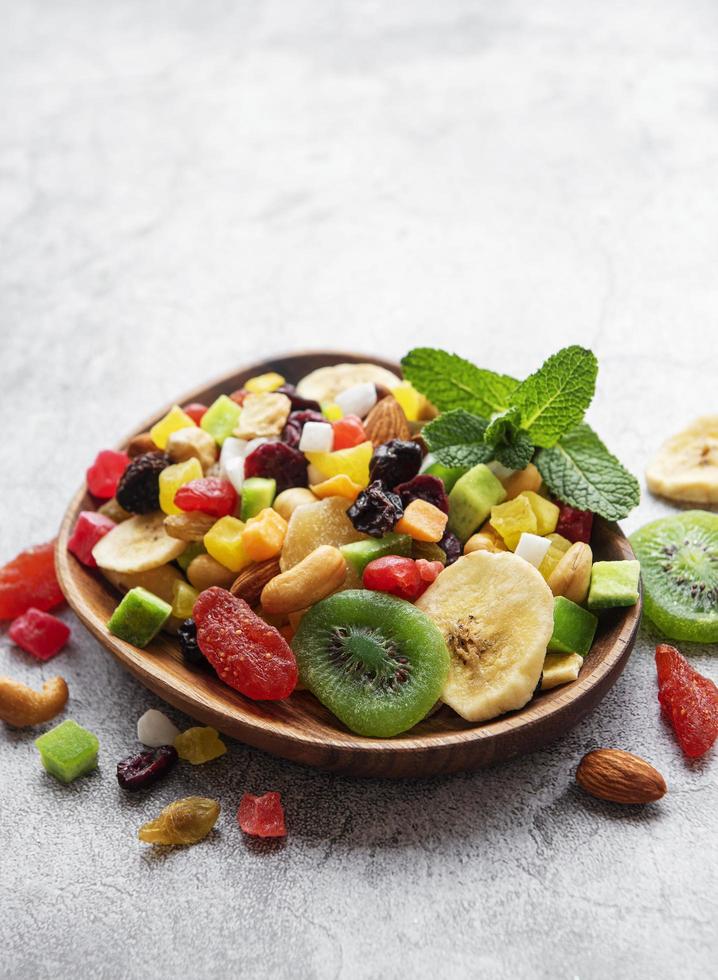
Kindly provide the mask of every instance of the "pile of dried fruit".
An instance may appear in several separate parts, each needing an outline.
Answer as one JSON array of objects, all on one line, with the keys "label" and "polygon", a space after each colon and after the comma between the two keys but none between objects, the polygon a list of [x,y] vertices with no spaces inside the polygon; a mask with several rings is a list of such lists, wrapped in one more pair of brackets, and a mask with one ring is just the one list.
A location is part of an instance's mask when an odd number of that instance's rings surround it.
[{"label": "pile of dried fruit", "polygon": [[636,503],[637,484],[581,420],[595,390],[596,364],[592,353],[576,347],[559,352],[522,383],[478,368],[443,351],[416,349],[403,360],[406,381],[372,364],[339,364],[319,369],[292,385],[276,372],[248,379],[241,390],[221,395],[210,405],[175,406],[149,430],[131,441],[126,454],[103,450],[88,471],[88,489],[106,503],[79,516],[69,547],[80,561],[101,571],[125,595],[107,625],[111,634],[145,648],[162,628],[176,634],[187,664],[214,671],[225,683],[251,699],[281,699],[290,695],[299,680],[354,732],[384,738],[410,729],[440,700],[470,721],[483,721],[525,705],[537,691],[575,680],[592,644],[600,610],[637,603],[640,566],[635,561],[594,562],[590,543],[594,511],[615,519]]}]

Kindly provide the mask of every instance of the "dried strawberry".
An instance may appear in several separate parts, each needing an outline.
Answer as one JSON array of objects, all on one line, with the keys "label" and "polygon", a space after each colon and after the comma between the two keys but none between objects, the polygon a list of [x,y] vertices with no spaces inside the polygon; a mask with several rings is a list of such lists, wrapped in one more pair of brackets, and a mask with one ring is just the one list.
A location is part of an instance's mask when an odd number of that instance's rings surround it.
[{"label": "dried strawberry", "polygon": [[664,717],[673,728],[680,746],[686,756],[696,758],[706,753],[718,737],[718,689],[713,681],[697,672],[675,647],[665,644],[657,645],[655,655],[659,686],[658,697]]},{"label": "dried strawberry", "polygon": [[585,511],[574,508],[566,504],[559,503],[560,509],[556,532],[572,542],[579,542],[590,543],[594,514],[590,511]]},{"label": "dried strawberry", "polygon": [[209,477],[193,480],[178,489],[174,497],[174,504],[183,511],[188,512],[199,511],[212,516],[223,517],[234,513],[238,502],[238,495],[233,485],[227,480]]},{"label": "dried strawberry", "polygon": [[202,652],[224,682],[248,697],[259,700],[276,700],[286,698],[294,689],[297,682],[297,667],[293,652],[282,635],[254,613],[245,601],[216,586],[203,591],[194,605],[193,614],[197,629],[197,641]]},{"label": "dried strawberry", "polygon": [[304,455],[297,450],[282,442],[268,442],[260,445],[245,458],[244,474],[245,478],[256,477],[272,478],[276,480],[277,494],[291,487],[308,485],[307,468],[307,461]]},{"label": "dried strawberry", "polygon": [[285,816],[279,792],[269,792],[259,796],[247,793],[242,796],[237,814],[237,820],[242,831],[248,835],[266,838],[286,837]]},{"label": "dried strawberry", "polygon": [[23,613],[32,606],[42,610],[49,610],[60,604],[64,598],[56,577],[54,557],[55,541],[36,546],[22,552],[14,559],[0,569],[0,619],[13,619]]}]

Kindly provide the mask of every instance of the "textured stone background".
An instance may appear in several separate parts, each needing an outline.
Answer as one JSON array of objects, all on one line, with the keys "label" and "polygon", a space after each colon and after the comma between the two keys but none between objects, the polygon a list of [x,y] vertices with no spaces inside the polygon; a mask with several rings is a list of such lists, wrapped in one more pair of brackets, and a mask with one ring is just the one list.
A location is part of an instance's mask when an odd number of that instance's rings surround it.
[{"label": "textured stone background", "polygon": [[[295,347],[340,345],[398,355],[413,343],[442,343],[490,366],[523,375],[563,343],[584,342],[598,353],[602,371],[590,420],[637,473],[663,436],[698,413],[716,409],[718,278],[718,18],[711,0],[619,3],[443,0],[340,2],[82,0],[0,2],[0,390],[3,424],[0,560],[52,535],[89,459],[173,395],[251,358]],[[156,702],[64,611],[73,628],[72,647],[47,668],[30,661],[0,634],[0,669],[35,683],[61,669],[71,686],[70,714],[99,734],[102,745],[99,773],[65,789],[41,772],[29,732],[0,731],[0,974],[4,978],[324,977],[663,978],[705,976],[716,963],[715,762],[687,765],[658,716],[650,629],[643,632],[627,670],[599,710],[553,748],[490,771],[412,784],[362,782],[306,771],[233,743],[225,759],[191,771],[187,766],[150,796],[129,800],[115,786],[114,762],[135,746],[135,718]],[[671,793],[657,806],[631,813],[582,797],[571,776],[583,752],[598,745],[625,747],[648,757],[665,773]],[[195,848],[157,855],[134,839],[137,826],[173,797],[193,793],[216,796],[225,808],[216,835]],[[284,794],[291,836],[283,847],[250,846],[241,839],[233,815],[242,791],[271,789]],[[669,510],[646,495],[627,529]],[[691,649],[696,665],[716,677],[715,651]]]}]

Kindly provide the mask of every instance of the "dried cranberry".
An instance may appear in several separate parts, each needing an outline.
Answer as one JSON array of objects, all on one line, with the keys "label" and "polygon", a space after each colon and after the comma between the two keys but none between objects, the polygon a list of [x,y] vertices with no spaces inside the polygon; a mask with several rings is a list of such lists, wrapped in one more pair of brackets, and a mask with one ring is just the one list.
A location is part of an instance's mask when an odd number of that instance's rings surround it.
[{"label": "dried cranberry", "polygon": [[404,512],[400,497],[388,490],[379,480],[375,480],[364,490],[360,492],[353,505],[347,510],[347,514],[356,530],[374,537],[381,537],[386,533],[392,530]]},{"label": "dried cranberry", "polygon": [[395,487],[395,491],[400,495],[404,507],[406,508],[410,502],[416,499],[420,499],[430,503],[445,513],[449,513],[449,503],[443,481],[438,477],[426,474],[416,476],[412,479]]},{"label": "dried cranberry", "polygon": [[303,428],[306,422],[312,421],[326,423],[326,418],[319,412],[312,410],[304,410],[302,411],[294,411],[290,413],[281,435],[282,441],[291,447],[296,449],[299,445]]},{"label": "dried cranberry", "polygon": [[244,472],[245,478],[256,477],[272,478],[276,480],[277,488],[277,494],[291,487],[308,485],[307,468],[307,461],[304,455],[296,449],[282,442],[262,443],[245,458]]},{"label": "dried cranberry", "polygon": [[566,504],[559,503],[560,511],[556,531],[571,542],[581,542],[590,543],[594,514],[590,511],[585,511],[574,508]]},{"label": "dried cranberry", "polygon": [[658,698],[665,718],[673,728],[680,746],[686,756],[693,758],[700,757],[710,749],[718,736],[718,690],[714,682],[697,672],[675,647],[665,644],[657,645],[655,656],[659,687]]},{"label": "dried cranberry", "polygon": [[421,448],[417,443],[411,441],[394,439],[377,447],[374,451],[370,464],[370,477],[372,481],[380,480],[391,489],[402,483],[409,481],[418,473],[423,459]]},{"label": "dried cranberry", "polygon": [[442,538],[438,543],[439,547],[443,550],[446,556],[446,566],[453,564],[462,555],[462,546],[460,541],[456,535],[447,529]]},{"label": "dried cranberry", "polygon": [[179,626],[177,635],[179,639],[182,656],[185,662],[192,666],[198,666],[209,667],[208,662],[199,647],[197,640],[197,630],[195,622],[192,618],[188,618]]},{"label": "dried cranberry", "polygon": [[164,745],[157,748],[142,752],[134,756],[130,756],[120,761],[117,765],[117,779],[119,784],[123,789],[133,792],[144,788],[154,783],[165,776],[171,770],[178,760],[178,753],[172,745]]},{"label": "dried cranberry", "polygon": [[118,504],[131,513],[144,514],[159,509],[159,474],[170,465],[170,458],[166,453],[157,451],[143,454],[135,458],[126,469],[117,487],[116,496]]},{"label": "dried cranberry", "polygon": [[284,394],[290,399],[292,411],[307,410],[312,410],[317,412],[321,412],[321,406],[317,401],[304,398],[298,395],[294,386],[290,384],[285,384],[276,389],[278,393]]}]

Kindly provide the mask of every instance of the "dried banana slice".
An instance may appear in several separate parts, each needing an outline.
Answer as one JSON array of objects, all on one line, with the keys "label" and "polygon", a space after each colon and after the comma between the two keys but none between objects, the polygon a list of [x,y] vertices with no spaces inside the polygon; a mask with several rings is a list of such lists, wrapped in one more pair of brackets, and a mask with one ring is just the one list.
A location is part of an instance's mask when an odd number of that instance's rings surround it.
[{"label": "dried banana slice", "polygon": [[168,535],[164,526],[165,513],[159,511],[144,515],[137,515],[118,525],[100,540],[93,550],[93,556],[101,569],[125,573],[145,571],[156,568],[174,560],[185,550],[186,542]]},{"label": "dried banana slice", "polygon": [[718,414],[698,418],[686,428],[666,441],[646,469],[647,486],[651,492],[673,500],[713,504],[718,503]]},{"label": "dried banana slice", "polygon": [[445,570],[419,599],[415,605],[436,622],[444,634],[451,658],[449,676],[441,699],[468,721],[486,721],[506,712],[521,708],[531,699],[541,676],[547,645],[553,631],[553,596],[544,579],[532,565],[510,552],[477,551],[461,558]]},{"label": "dried banana slice", "polygon": [[400,384],[400,379],[393,373],[377,365],[366,363],[342,363],[317,369],[304,377],[296,386],[298,394],[302,397],[320,402],[332,401],[341,392],[355,385],[370,382],[391,389]]}]

